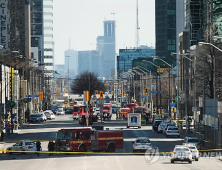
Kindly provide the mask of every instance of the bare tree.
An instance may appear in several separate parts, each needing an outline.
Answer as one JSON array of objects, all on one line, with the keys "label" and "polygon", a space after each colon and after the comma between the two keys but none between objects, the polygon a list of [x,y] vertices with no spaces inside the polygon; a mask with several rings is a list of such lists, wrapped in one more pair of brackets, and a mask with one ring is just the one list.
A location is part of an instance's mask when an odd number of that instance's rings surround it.
[{"label": "bare tree", "polygon": [[90,96],[95,93],[93,92],[96,90],[101,90],[102,92],[103,85],[96,75],[92,72],[90,72],[86,71],[76,76],[76,79],[73,80],[71,87],[72,92],[75,94],[83,94],[83,91],[89,91],[89,96]]}]

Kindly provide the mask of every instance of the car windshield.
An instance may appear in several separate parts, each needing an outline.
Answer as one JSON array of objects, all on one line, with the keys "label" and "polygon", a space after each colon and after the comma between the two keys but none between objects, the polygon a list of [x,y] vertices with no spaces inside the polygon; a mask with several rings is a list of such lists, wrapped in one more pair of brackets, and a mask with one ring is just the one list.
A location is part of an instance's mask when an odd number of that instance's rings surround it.
[{"label": "car windshield", "polygon": [[72,139],[72,133],[62,133],[60,132],[56,134],[56,139]]},{"label": "car windshield", "polygon": [[189,149],[187,148],[176,148],[175,151],[189,151]]},{"label": "car windshield", "polygon": [[135,141],[137,142],[135,143],[150,143],[150,140],[146,139],[140,139]]},{"label": "car windshield", "polygon": [[195,150],[197,148],[195,147],[189,147],[189,149]]},{"label": "car windshield", "polygon": [[31,117],[39,117],[39,115],[31,115]]},{"label": "car windshield", "polygon": [[76,112],[78,112],[79,109],[76,107],[74,107],[73,111]]},{"label": "car windshield", "polygon": [[25,142],[25,145],[35,145],[35,142]]},{"label": "car windshield", "polygon": [[178,130],[178,128],[170,128],[167,130]]},{"label": "car windshield", "polygon": [[109,107],[105,107],[102,109],[109,110],[111,109]]},{"label": "car windshield", "polygon": [[197,139],[188,139],[188,142],[193,142],[198,143],[200,141]]}]

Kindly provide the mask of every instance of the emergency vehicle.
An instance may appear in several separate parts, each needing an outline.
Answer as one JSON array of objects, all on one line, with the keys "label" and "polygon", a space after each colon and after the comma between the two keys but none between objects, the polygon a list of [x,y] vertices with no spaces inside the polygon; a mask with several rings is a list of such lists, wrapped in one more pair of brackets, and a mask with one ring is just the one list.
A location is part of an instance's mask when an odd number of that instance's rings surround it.
[{"label": "emergency vehicle", "polygon": [[146,107],[144,106],[138,106],[137,104],[133,103],[129,104],[126,104],[126,108],[120,108],[120,119],[127,119],[128,112],[129,113],[146,113]]},{"label": "emergency vehicle", "polygon": [[[111,118],[112,116],[112,104],[110,103],[104,103],[103,106],[103,113],[107,113],[107,117],[105,118]],[[103,115],[104,117],[104,114]]]},{"label": "emergency vehicle", "polygon": [[127,118],[127,128],[132,127],[136,127],[141,128],[141,114],[139,113],[128,113]]},{"label": "emergency vehicle", "polygon": [[82,105],[73,105],[73,118],[74,120],[78,120],[79,116],[79,110],[80,106],[84,106]]},{"label": "emergency vehicle", "polygon": [[80,105],[78,113],[79,117],[78,116],[79,124],[82,125],[86,125],[87,113],[87,109],[88,111],[88,124],[91,125],[93,124],[93,118],[92,120],[93,114],[93,107],[81,106]]},{"label": "emergency vehicle", "polygon": [[75,128],[73,129],[63,129],[59,130],[56,134],[56,141],[55,139],[56,145],[56,150],[58,151],[62,151],[67,152],[72,151],[87,152],[87,150],[96,151],[103,151],[114,152],[116,148],[123,148],[123,130],[92,130],[89,128],[85,128],[77,129],[79,128]]}]

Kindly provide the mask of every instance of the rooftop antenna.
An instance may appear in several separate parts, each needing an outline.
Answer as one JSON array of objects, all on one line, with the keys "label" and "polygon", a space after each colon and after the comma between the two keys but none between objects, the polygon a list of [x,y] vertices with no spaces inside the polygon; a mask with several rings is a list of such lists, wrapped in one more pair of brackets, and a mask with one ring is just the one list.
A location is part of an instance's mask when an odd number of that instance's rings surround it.
[{"label": "rooftop antenna", "polygon": [[113,15],[113,20],[115,20],[115,14],[119,13],[118,12],[114,12],[110,14]]},{"label": "rooftop antenna", "polygon": [[138,13],[138,0],[137,0],[136,7],[136,39],[135,37],[136,45],[137,50],[139,47],[139,28],[140,30],[139,26]]}]

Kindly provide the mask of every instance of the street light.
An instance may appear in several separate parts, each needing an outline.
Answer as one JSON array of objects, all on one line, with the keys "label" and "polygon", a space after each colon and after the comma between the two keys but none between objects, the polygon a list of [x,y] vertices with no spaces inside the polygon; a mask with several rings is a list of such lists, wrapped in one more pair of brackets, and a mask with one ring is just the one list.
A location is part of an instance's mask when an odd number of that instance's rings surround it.
[{"label": "street light", "polygon": [[[157,65],[152,62],[145,60],[143,60],[142,63],[149,63],[156,67],[157,69],[161,67]],[[158,94],[156,93],[156,113],[157,111],[158,107],[157,109],[158,101]],[[158,86],[157,75],[156,78],[156,91],[158,90]],[[153,105],[152,108],[153,110]],[[151,96],[152,96],[152,95],[151,94]],[[153,113],[152,112],[152,114],[153,114]]]},{"label": "street light", "polygon": [[[216,88],[215,83],[216,85],[215,76],[216,72],[215,63],[215,55],[213,59],[214,65],[213,63],[214,67],[214,74],[213,78],[214,88],[214,126],[216,126]],[[210,43],[202,42],[197,43],[199,44],[199,46],[205,45],[209,45],[215,48],[221,52],[222,52],[222,49],[221,49],[214,45]],[[214,143],[215,147],[217,147],[216,144],[216,131],[214,128]],[[215,37],[218,38],[220,37]],[[221,36],[220,38],[222,38]]]},{"label": "street light", "polygon": [[[151,71],[146,69],[147,68],[145,68],[141,66],[138,66],[136,67],[142,71],[142,69],[143,69],[150,73],[150,83],[151,81],[150,86],[150,91],[152,91],[152,80]],[[150,94],[151,104],[151,112],[153,116],[153,109],[152,104],[153,106],[152,99],[152,93]],[[148,97],[146,101],[147,102],[146,106],[147,104],[147,112],[148,110]],[[148,87],[148,84],[146,79],[146,87]],[[146,76],[148,80],[147,74],[146,72]]]},{"label": "street light", "polygon": [[[169,72],[169,89],[168,94],[169,92],[168,97],[168,111],[169,115],[171,115],[170,112],[171,114],[170,100],[170,70]],[[171,69],[172,73],[173,71],[173,64],[171,65],[167,62],[162,59],[158,58],[153,58],[153,61],[158,60],[162,61],[163,62],[168,65]]]},{"label": "street light", "polygon": [[[141,83],[142,77],[141,76],[144,74],[140,73],[134,69],[131,71],[134,72],[140,76],[140,90],[141,95],[140,96],[142,95],[141,88]],[[141,101],[141,107],[142,105],[142,99]]]}]

